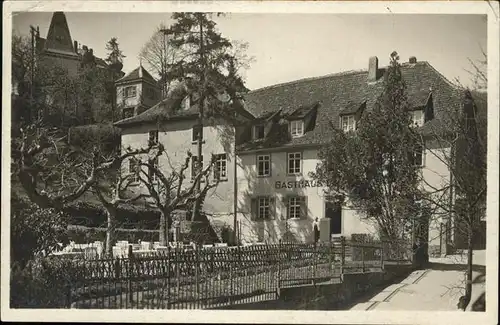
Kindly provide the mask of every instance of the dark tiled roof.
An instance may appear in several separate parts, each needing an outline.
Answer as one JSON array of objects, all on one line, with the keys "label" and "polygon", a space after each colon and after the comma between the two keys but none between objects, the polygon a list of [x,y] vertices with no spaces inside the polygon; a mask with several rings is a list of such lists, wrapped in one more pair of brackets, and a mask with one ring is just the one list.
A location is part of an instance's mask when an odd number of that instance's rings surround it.
[{"label": "dark tiled roof", "polygon": [[352,102],[347,105],[344,109],[340,111],[339,115],[349,115],[354,114],[358,112],[362,106],[366,104],[366,101],[364,101],[360,103],[358,102]]},{"label": "dark tiled roof", "polygon": [[138,67],[131,72],[127,74],[122,78],[117,81],[117,83],[120,83],[130,81],[138,80],[140,79],[147,80],[155,84],[157,84],[157,82],[145,68],[141,66]]},{"label": "dark tiled roof", "polygon": [[[368,72],[364,70],[332,74],[321,77],[305,79],[263,88],[248,93],[245,97],[246,109],[258,117],[282,109],[285,115],[301,106],[306,106],[318,102],[316,121],[315,127],[299,138],[290,138],[286,129],[287,125],[282,122],[277,128],[277,133],[264,141],[255,142],[251,141],[238,146],[239,151],[262,149],[272,147],[310,145],[320,144],[328,140],[334,131],[331,126],[339,127],[339,117],[341,112],[352,109],[366,101],[366,108],[371,109],[383,90],[384,84],[382,76],[376,83],[367,83]],[[451,83],[428,63],[423,61],[413,64],[404,63],[401,67],[403,76],[407,86],[407,94],[411,105],[422,106],[426,101],[431,89],[433,96],[434,120],[425,130],[444,125],[447,114],[455,114],[461,106],[463,96],[458,88]]]},{"label": "dark tiled roof", "polygon": [[[198,117],[199,107],[195,102],[187,109],[180,109],[182,100],[188,95],[188,91],[184,83],[180,83],[168,94],[166,98],[162,100],[144,112],[135,116],[116,122],[115,125],[119,127],[125,127],[145,123],[164,122],[168,120],[174,120]],[[254,117],[240,105],[232,105],[231,109],[238,113],[238,117],[233,121],[238,122],[241,118],[248,119],[254,119]]]},{"label": "dark tiled roof", "polygon": [[183,87],[177,87],[165,98],[152,107],[141,113],[135,116],[121,120],[115,123],[115,126],[122,127],[144,123],[154,122],[171,119],[175,117],[179,118],[196,116],[198,111],[197,105],[192,105],[188,110],[177,110],[180,106],[187,93],[186,89]]}]

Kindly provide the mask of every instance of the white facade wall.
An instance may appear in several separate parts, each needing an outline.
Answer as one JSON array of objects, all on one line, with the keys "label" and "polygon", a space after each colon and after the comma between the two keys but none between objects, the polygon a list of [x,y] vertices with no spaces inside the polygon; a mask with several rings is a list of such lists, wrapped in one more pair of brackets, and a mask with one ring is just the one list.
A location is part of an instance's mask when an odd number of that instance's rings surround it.
[{"label": "white facade wall", "polygon": [[[218,126],[205,126],[203,130],[203,162],[206,167],[210,161],[211,154],[227,153],[227,180],[221,181],[218,186],[209,192],[206,199],[203,207],[204,211],[214,215],[213,219],[217,220],[217,222],[232,222],[232,218],[227,215],[233,213],[234,183],[234,137],[232,127]],[[178,171],[185,161],[188,149],[193,155],[197,155],[197,144],[192,141],[192,127],[196,124],[196,120],[173,121],[159,126],[158,141],[164,145],[168,154],[160,156],[158,162],[159,166],[165,173],[169,173],[174,167]],[[122,133],[122,147],[141,148],[148,146],[149,132],[158,128],[153,124],[125,128]],[[184,174],[188,177],[184,181],[184,186],[191,186],[191,165]],[[139,186],[134,187],[134,192],[145,191],[145,187]],[[124,163],[123,168],[127,173],[128,170],[128,161]]]},{"label": "white facade wall", "polygon": [[[271,155],[271,175],[267,177],[257,177],[257,153],[240,153],[234,163],[234,131],[233,127],[213,126],[204,126],[203,144],[204,165],[208,164],[211,154],[227,153],[227,180],[220,183],[217,188],[211,191],[207,197],[203,207],[205,211],[214,215],[209,219],[217,225],[225,224],[233,228],[234,222],[234,201],[235,197],[234,182],[236,177],[236,189],[238,231],[242,230],[239,237],[245,242],[259,242],[263,241],[274,242],[284,238],[301,242],[309,242],[313,241],[312,225],[314,218],[325,219],[325,198],[322,187],[310,186],[312,180],[309,176],[319,162],[316,149],[291,149],[287,151],[277,151],[266,153]],[[190,150],[196,156],[198,146],[192,142],[192,128],[196,123],[195,119],[167,123],[159,127],[159,141],[165,145],[169,155],[160,157],[158,166],[167,172],[173,167],[178,169],[186,157],[186,151]],[[427,190],[432,191],[432,187],[441,188],[449,184],[450,173],[443,159],[449,152],[449,148],[443,149],[429,149],[425,151],[422,173],[426,181],[421,185]],[[341,218],[341,235],[348,236],[358,233],[370,233],[376,235],[376,227],[372,221],[364,219],[362,213],[354,210],[347,203],[342,207]],[[272,220],[253,220],[251,216],[251,199],[259,196],[270,196],[275,198],[276,217]],[[122,134],[122,144],[124,148],[128,146],[135,148],[146,147],[148,143],[148,132],[155,129],[156,125],[150,124],[125,129]],[[307,217],[296,220],[287,220],[284,198],[293,194],[307,197]],[[302,174],[291,176],[287,174],[287,156],[288,152],[302,152]],[[432,218],[429,235],[430,245],[439,245],[440,235],[439,220]],[[277,182],[299,182],[308,180],[309,186],[293,186],[292,188],[277,186]],[[185,183],[189,185],[191,167],[186,174],[188,178]],[[128,168],[128,163],[123,167]],[[135,191],[141,190],[137,187]]]},{"label": "white facade wall", "polygon": [[[237,157],[238,219],[241,225],[241,239],[246,242],[259,242],[263,241],[274,242],[286,238],[290,240],[302,242],[313,242],[312,224],[315,218],[325,218],[325,202],[324,187],[308,186],[304,184],[315,184],[309,176],[309,172],[314,172],[319,161],[317,157],[317,149],[292,150],[269,153],[271,157],[271,175],[267,177],[257,177],[257,153],[249,153],[241,154]],[[341,218],[342,235],[348,236],[354,233],[374,232],[374,228],[367,222],[359,218],[356,211],[343,207]],[[275,198],[276,217],[272,220],[252,220],[251,213],[251,199],[259,196],[270,196]],[[301,219],[287,219],[285,198],[290,195],[307,196],[307,216]],[[302,175],[287,175],[287,156],[288,152],[302,152]],[[282,182],[300,182],[304,185],[283,188]],[[277,187],[277,182],[281,185]]]}]

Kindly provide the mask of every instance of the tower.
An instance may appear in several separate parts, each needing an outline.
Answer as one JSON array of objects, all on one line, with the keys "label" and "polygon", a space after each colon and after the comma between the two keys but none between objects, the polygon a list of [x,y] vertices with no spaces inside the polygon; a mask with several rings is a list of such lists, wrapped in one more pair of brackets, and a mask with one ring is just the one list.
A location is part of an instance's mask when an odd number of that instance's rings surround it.
[{"label": "tower", "polygon": [[160,89],[156,80],[145,70],[141,63],[141,65],[115,83],[116,93],[116,102],[117,106],[121,111],[121,118],[126,118],[138,115],[157,103],[160,99]]}]

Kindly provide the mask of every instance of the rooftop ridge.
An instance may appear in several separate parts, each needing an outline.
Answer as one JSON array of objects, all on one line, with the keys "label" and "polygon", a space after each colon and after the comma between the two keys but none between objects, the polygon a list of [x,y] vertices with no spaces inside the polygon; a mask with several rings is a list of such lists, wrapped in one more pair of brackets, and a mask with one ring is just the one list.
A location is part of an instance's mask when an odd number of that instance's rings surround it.
[{"label": "rooftop ridge", "polygon": [[[368,69],[355,69],[351,70],[344,71],[336,72],[320,76],[311,77],[307,77],[286,82],[266,86],[252,90],[247,93],[248,94],[258,93],[258,92],[276,88],[289,85],[318,80],[329,78],[342,76],[359,74],[368,72]],[[427,64],[435,70],[427,61],[419,61],[415,63],[404,62],[400,64],[402,67],[419,65],[420,64]],[[388,67],[388,65],[379,67],[379,69],[384,69]]]}]

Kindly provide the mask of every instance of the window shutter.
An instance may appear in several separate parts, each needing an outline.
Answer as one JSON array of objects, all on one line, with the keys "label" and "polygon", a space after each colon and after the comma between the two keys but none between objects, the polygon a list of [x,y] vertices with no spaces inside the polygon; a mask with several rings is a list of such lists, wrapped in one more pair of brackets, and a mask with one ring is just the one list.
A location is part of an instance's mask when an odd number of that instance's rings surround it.
[{"label": "window shutter", "polygon": [[276,206],[275,201],[276,203],[275,197],[270,197],[269,200],[269,206],[270,214],[269,216],[271,220],[274,220],[276,217]]},{"label": "window shutter", "polygon": [[301,200],[301,218],[307,219],[308,215],[307,196],[303,196]]},{"label": "window shutter", "polygon": [[273,154],[269,153],[269,177],[273,176],[272,175],[272,155]]},{"label": "window shutter", "polygon": [[285,208],[284,207],[283,219],[286,220],[288,219],[289,203],[289,197],[287,196],[283,196],[282,201],[283,199],[283,205]]},{"label": "window shutter", "polygon": [[251,201],[251,219],[253,220],[257,220],[258,209],[257,202],[257,198],[252,198]]}]

